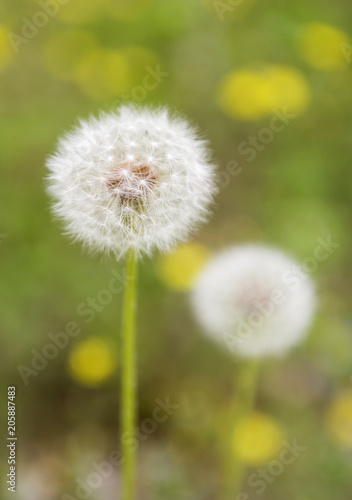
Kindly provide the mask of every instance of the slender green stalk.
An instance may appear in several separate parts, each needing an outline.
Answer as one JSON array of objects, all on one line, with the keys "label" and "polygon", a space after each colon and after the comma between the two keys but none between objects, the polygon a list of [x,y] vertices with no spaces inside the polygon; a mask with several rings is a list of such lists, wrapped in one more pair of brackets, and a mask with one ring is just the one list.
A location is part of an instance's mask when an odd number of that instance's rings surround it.
[{"label": "slender green stalk", "polygon": [[[239,363],[237,373],[237,388],[236,409],[235,414],[231,416],[232,429],[237,429],[245,418],[250,414],[253,408],[256,394],[258,376],[259,364],[258,360],[249,360]],[[233,445],[232,432],[229,440],[228,438],[229,447],[224,470],[223,490],[222,495],[223,500],[234,500],[241,490],[245,475],[245,465],[235,451]]]},{"label": "slender green stalk", "polygon": [[123,309],[121,348],[122,378],[121,399],[122,411],[121,415],[122,457],[122,500],[133,500],[135,495],[136,481],[136,456],[134,447],[129,438],[135,435],[136,421],[136,389],[137,381],[136,358],[136,318],[137,296],[137,260],[134,252],[132,249],[128,255],[126,265],[125,290]]}]

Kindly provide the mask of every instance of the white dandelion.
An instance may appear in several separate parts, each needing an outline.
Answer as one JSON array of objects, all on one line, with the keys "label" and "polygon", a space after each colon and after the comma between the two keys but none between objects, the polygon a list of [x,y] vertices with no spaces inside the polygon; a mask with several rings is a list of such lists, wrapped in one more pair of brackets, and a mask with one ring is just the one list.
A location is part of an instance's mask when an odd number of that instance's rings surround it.
[{"label": "white dandelion", "polygon": [[[92,118],[88,121],[81,121],[79,126],[60,140],[55,154],[46,161],[50,172],[48,179],[48,190],[54,200],[54,213],[64,221],[68,233],[85,244],[91,250],[113,253],[117,258],[127,254],[121,336],[121,436],[134,435],[136,426],[136,408],[137,404],[136,387],[136,352],[137,258],[145,253],[150,254],[153,250],[168,251],[178,242],[186,240],[190,232],[201,222],[205,220],[215,192],[214,166],[210,162],[205,142],[199,139],[194,129],[186,122],[178,118],[171,117],[166,109],[153,110],[124,106],[115,113],[102,114],[98,119]],[[121,474],[122,491],[121,498],[125,500],[134,500],[136,487],[136,450],[124,438],[121,444],[123,464]]]},{"label": "white dandelion", "polygon": [[132,248],[137,255],[144,253],[150,254],[153,250],[168,251],[178,242],[185,241],[192,230],[201,222],[205,220],[215,192],[214,166],[210,162],[205,141],[199,139],[194,129],[185,121],[171,116],[166,109],[153,110],[124,106],[117,111],[83,121],[70,133],[60,139],[56,153],[46,161],[50,172],[48,179],[48,190],[55,202],[54,213],[64,221],[68,234],[81,241],[91,250],[111,252],[120,257]]},{"label": "white dandelion", "polygon": [[296,274],[297,263],[280,251],[262,246],[252,246],[234,247],[221,253],[210,262],[199,277],[193,292],[192,300],[196,316],[209,336],[239,355],[245,357],[258,357],[283,354],[303,338],[311,322],[315,307],[315,298],[314,287],[309,277]]}]

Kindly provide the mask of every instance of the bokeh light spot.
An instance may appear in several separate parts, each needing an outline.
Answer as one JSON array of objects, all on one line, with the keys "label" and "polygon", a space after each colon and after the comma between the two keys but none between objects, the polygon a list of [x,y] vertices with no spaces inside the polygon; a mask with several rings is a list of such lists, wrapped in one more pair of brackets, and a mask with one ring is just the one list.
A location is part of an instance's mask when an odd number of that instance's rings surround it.
[{"label": "bokeh light spot", "polygon": [[305,110],[310,100],[310,91],[307,83],[302,73],[293,68],[285,66],[273,66],[268,68],[265,78],[268,89],[269,98],[268,103],[267,110],[271,111],[276,108],[282,109],[287,108],[288,112],[296,114],[299,114]]},{"label": "bokeh light spot", "polygon": [[248,465],[253,466],[264,464],[276,456],[280,452],[285,435],[281,425],[274,419],[266,415],[259,413],[254,413],[239,424],[235,429],[233,435],[233,448],[234,452],[242,461]]},{"label": "bokeh light spot", "polygon": [[52,36],[44,48],[43,53],[45,65],[51,74],[55,77],[65,80],[70,80],[72,77],[78,63],[81,60],[97,48],[97,40],[89,32],[75,30],[57,34]]},{"label": "bokeh light spot", "polygon": [[114,371],[117,363],[116,354],[107,342],[98,337],[92,337],[74,346],[69,355],[68,362],[68,366],[69,372],[73,378],[81,384],[88,387],[97,387],[106,381]]},{"label": "bokeh light spot", "polygon": [[325,24],[317,23],[310,23],[303,28],[300,41],[300,52],[307,63],[316,68],[328,71],[339,69],[346,68],[348,64],[341,46],[350,43],[348,36],[340,29]]},{"label": "bokeh light spot", "polygon": [[274,109],[279,108],[280,110],[285,109],[289,112],[294,113],[301,113],[306,107],[310,99],[310,91],[303,75],[297,70],[293,68],[285,66],[268,66],[261,69],[245,69],[228,74],[220,84],[218,93],[219,103],[220,106],[226,114],[232,117],[245,120],[256,120],[273,113]]},{"label": "bokeh light spot", "polygon": [[219,90],[219,101],[222,108],[225,113],[231,116],[247,120],[255,120],[266,114],[267,89],[265,82],[261,75],[249,70],[244,70],[231,73],[223,80]]},{"label": "bokeh light spot", "polygon": [[184,245],[176,249],[176,251],[170,254],[161,257],[158,264],[158,273],[162,282],[168,287],[177,291],[188,291],[193,285],[197,275],[201,270],[210,256],[210,250],[204,246],[199,244],[194,243],[192,244]]},{"label": "bokeh light spot", "polygon": [[343,448],[347,448],[352,449],[352,390],[346,390],[338,395],[331,403],[326,416],[326,425],[335,443]]},{"label": "bokeh light spot", "polygon": [[97,99],[104,98],[108,99],[116,97],[127,89],[130,81],[129,74],[129,66],[127,61],[121,52],[109,50],[96,49],[85,56],[78,64],[74,73],[74,80],[86,94]]}]

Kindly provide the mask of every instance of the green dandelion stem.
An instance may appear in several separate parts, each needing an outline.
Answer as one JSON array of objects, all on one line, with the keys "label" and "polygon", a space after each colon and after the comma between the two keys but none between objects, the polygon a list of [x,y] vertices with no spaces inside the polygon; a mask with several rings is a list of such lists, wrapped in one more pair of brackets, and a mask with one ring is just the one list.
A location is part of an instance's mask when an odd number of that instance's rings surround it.
[{"label": "green dandelion stem", "polygon": [[223,491],[222,496],[223,500],[234,500],[241,491],[245,476],[245,465],[236,452],[232,436],[236,434],[236,431],[246,417],[250,415],[253,409],[256,395],[259,367],[259,361],[255,359],[251,359],[242,362],[238,365],[236,381],[237,385],[236,409],[235,414],[230,416],[231,420],[231,434],[224,445],[229,447],[224,470]]},{"label": "green dandelion stem", "polygon": [[136,358],[136,320],[137,298],[137,260],[134,251],[130,249],[126,263],[125,292],[123,308],[121,350],[122,375],[121,400],[122,411],[121,416],[122,468],[122,500],[133,500],[135,496],[136,482],[136,454],[130,440],[125,436],[134,436],[136,427],[136,410],[137,402],[136,393],[137,381]]}]

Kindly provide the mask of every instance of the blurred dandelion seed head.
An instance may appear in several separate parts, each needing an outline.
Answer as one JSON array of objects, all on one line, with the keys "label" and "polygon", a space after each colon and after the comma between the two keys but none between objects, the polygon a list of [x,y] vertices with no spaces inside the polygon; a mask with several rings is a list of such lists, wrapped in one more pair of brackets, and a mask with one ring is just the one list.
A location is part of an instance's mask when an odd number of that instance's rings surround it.
[{"label": "blurred dandelion seed head", "polygon": [[296,263],[280,251],[262,246],[254,246],[233,247],[212,259],[200,275],[193,290],[192,300],[195,313],[200,323],[211,338],[223,345],[236,354],[246,357],[256,357],[282,354],[302,339],[311,321],[315,307],[315,296],[313,284],[308,276],[300,279],[292,273]]},{"label": "blurred dandelion seed head", "polygon": [[152,252],[155,248],[165,252],[178,242],[186,240],[190,231],[206,218],[215,190],[214,166],[210,163],[205,141],[199,139],[188,123],[178,118],[171,118],[166,109],[153,110],[122,106],[117,113],[102,114],[98,119],[92,118],[88,121],[82,121],[78,127],[60,140],[57,151],[47,162],[50,173],[48,180],[48,190],[54,199],[54,210],[57,216],[64,220],[68,233],[85,244],[91,250],[111,252],[120,257],[131,247],[139,254]]}]

